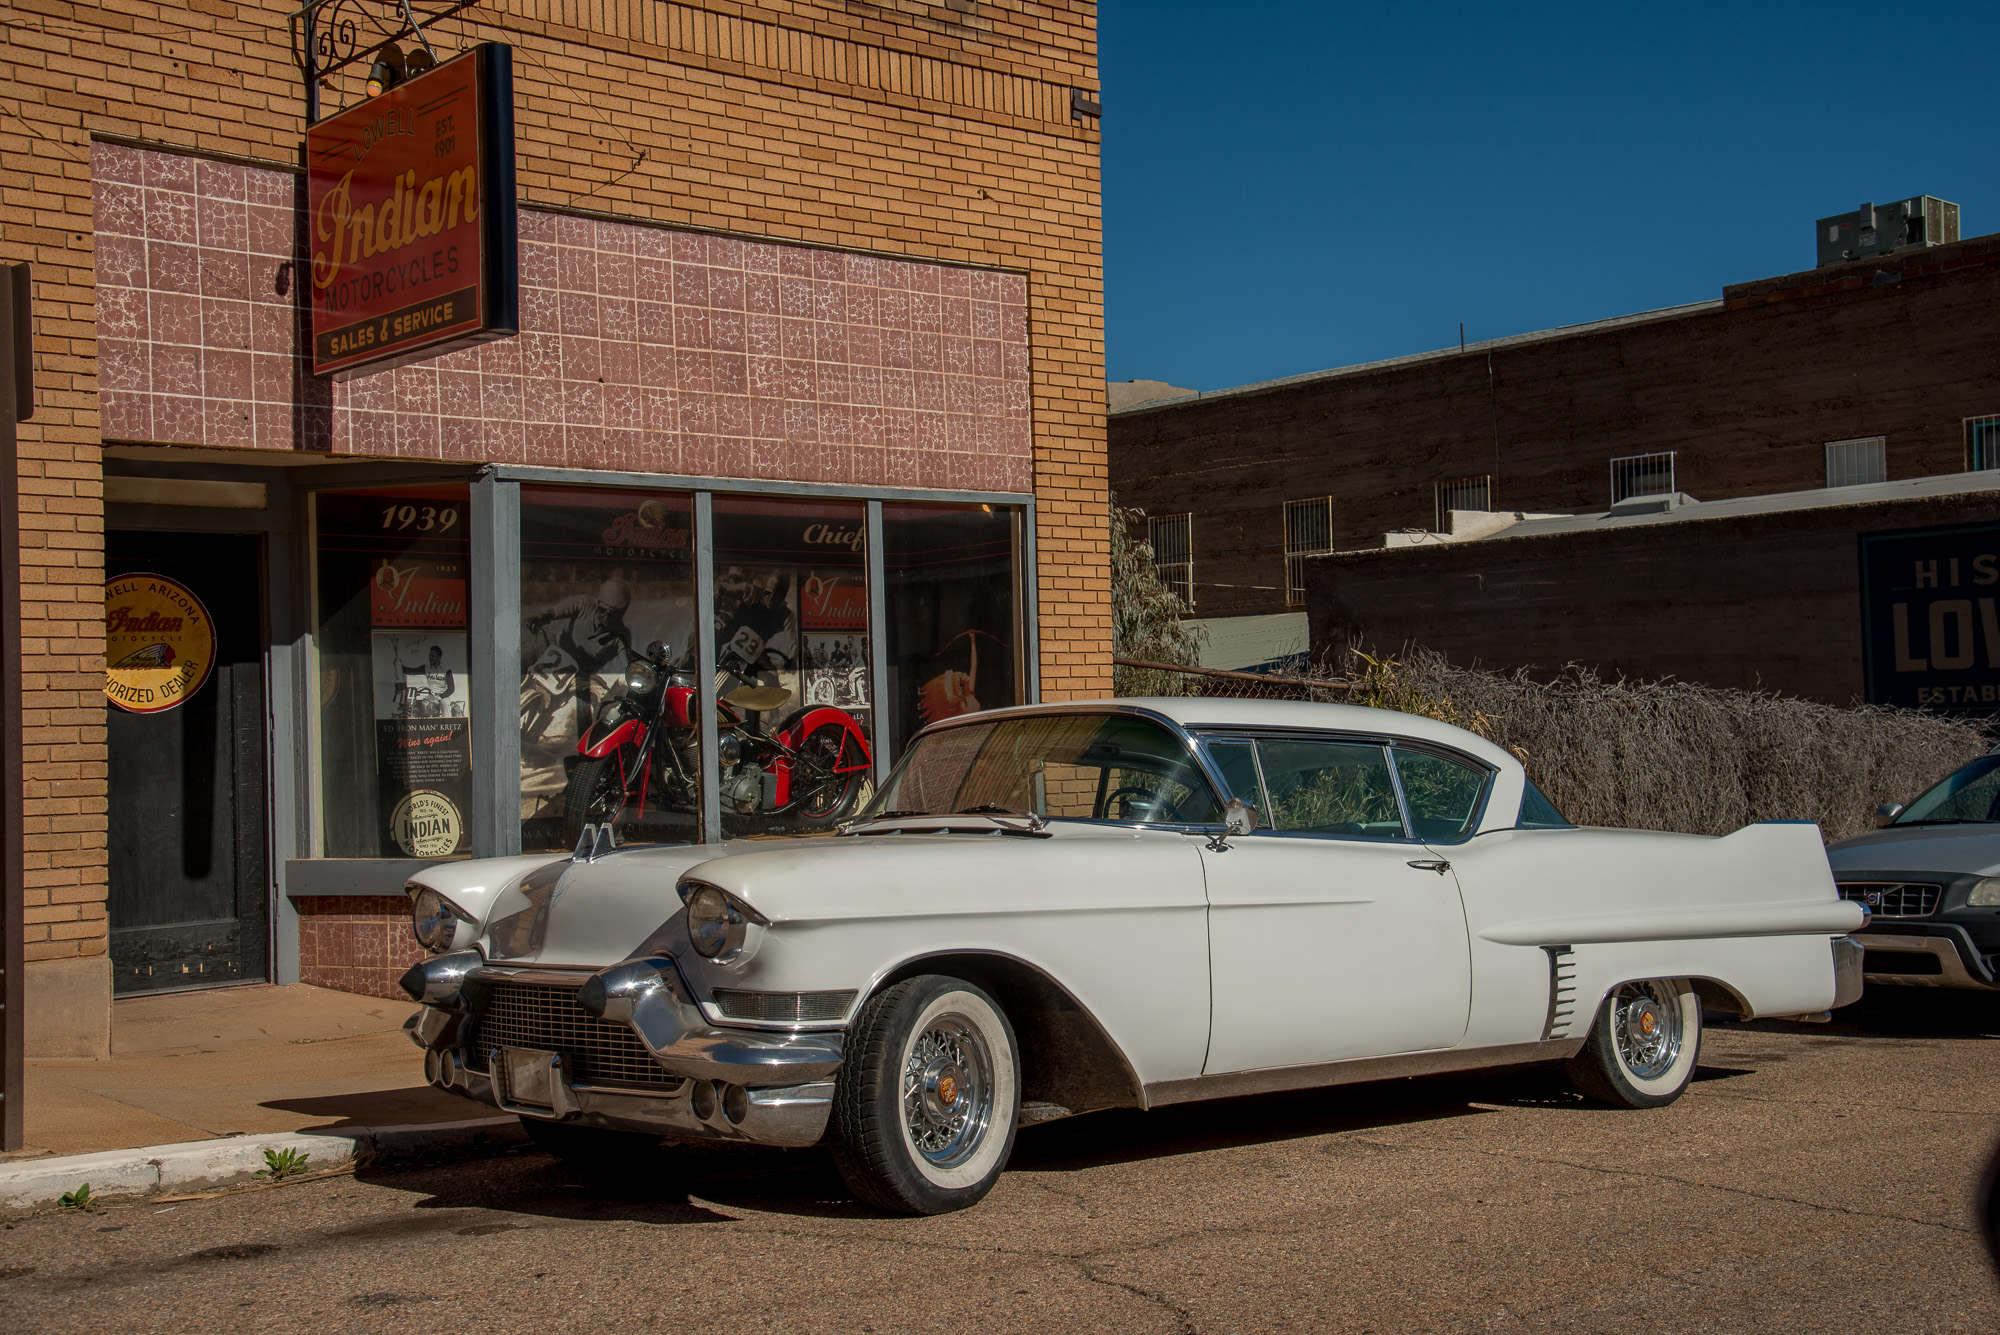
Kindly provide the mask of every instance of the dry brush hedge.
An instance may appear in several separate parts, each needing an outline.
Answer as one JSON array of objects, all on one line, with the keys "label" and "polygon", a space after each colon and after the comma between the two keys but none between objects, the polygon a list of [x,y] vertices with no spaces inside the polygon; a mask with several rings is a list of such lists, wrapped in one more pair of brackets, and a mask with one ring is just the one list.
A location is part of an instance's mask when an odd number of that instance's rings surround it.
[{"label": "dry brush hedge", "polygon": [[1840,708],[1770,693],[1722,689],[1681,681],[1608,679],[1575,664],[1548,680],[1452,665],[1439,653],[1415,648],[1396,661],[1357,656],[1340,670],[1321,673],[1364,682],[1350,701],[1430,715],[1483,734],[1520,756],[1533,779],[1571,820],[1581,823],[1723,835],[1756,820],[1812,819],[1830,841],[1874,829],[1873,811],[1880,802],[1907,801],[1947,773],[1988,750],[1989,742],[1975,725],[1917,711],[1871,706]]}]

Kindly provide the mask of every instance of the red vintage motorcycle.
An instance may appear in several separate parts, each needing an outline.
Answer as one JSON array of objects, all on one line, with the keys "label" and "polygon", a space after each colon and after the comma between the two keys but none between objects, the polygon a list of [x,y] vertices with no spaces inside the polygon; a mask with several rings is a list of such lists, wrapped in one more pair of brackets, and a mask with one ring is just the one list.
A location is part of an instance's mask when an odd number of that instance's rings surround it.
[{"label": "red vintage motorcycle", "polygon": [[[758,685],[753,677],[726,670],[717,673],[718,783],[724,817],[787,817],[807,831],[829,827],[850,816],[861,804],[873,766],[872,752],[861,724],[844,710],[824,706],[793,710],[775,731],[767,732],[750,717],[782,708],[792,694],[781,687]],[[583,733],[570,767],[563,799],[564,842],[574,843],[586,824],[606,824],[635,803],[642,817],[649,802],[670,810],[697,812],[700,807],[697,693],[690,656],[670,666],[667,646],[658,640],[630,658],[622,680]]]}]

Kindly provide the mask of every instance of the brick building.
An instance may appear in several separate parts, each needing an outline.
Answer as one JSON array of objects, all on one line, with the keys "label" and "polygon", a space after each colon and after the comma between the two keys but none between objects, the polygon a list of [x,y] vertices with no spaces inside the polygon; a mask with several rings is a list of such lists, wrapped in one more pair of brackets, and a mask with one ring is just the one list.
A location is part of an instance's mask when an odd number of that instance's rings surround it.
[{"label": "brick building", "polygon": [[[518,335],[336,380],[311,371],[303,92],[283,5],[233,0],[95,7],[24,0],[13,8],[5,67],[13,104],[0,127],[0,260],[31,263],[38,412],[20,428],[27,993],[31,1052],[103,1054],[114,994],[270,978],[382,993],[414,952],[399,884],[423,860],[556,846],[566,751],[636,644],[654,636],[713,655],[757,618],[755,676],[860,717],[880,766],[924,717],[1019,699],[1097,696],[1109,689],[1094,6],[1084,0],[479,3],[428,27],[440,60],[488,42],[511,47],[520,294]],[[211,669],[175,707],[148,712],[106,702],[172,650],[144,643],[107,679],[107,623],[146,633],[156,613],[106,609],[122,587],[205,613]],[[636,838],[725,837],[712,776],[707,797],[631,831]],[[365,99],[366,58],[330,73],[319,92],[326,117]],[[326,21],[323,64],[357,50],[352,7]]]},{"label": "brick building", "polygon": [[1990,314],[2000,295],[2000,236],[1982,236],[1729,287],[1715,300],[1253,385],[1132,404],[1108,417],[1109,478],[1121,503],[1147,509],[1165,572],[1187,589],[1201,618],[1282,617],[1305,604],[1305,555],[1383,546],[1385,534],[1448,528],[1450,510],[1582,514],[1649,492],[1684,492],[1705,501],[1960,473],[2000,466],[2000,328]]}]

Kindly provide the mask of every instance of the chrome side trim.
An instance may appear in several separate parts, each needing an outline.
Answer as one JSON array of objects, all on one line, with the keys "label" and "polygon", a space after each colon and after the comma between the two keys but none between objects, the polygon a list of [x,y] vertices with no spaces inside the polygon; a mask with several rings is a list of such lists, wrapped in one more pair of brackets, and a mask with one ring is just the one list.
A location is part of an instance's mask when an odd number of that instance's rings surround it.
[{"label": "chrome side trim", "polygon": [[1291,1067],[1271,1068],[1149,1083],[1144,1088],[1147,1108],[1192,1101],[1310,1088],[1563,1059],[1573,1056],[1583,1045],[1582,1037],[1464,1049],[1448,1049]]}]

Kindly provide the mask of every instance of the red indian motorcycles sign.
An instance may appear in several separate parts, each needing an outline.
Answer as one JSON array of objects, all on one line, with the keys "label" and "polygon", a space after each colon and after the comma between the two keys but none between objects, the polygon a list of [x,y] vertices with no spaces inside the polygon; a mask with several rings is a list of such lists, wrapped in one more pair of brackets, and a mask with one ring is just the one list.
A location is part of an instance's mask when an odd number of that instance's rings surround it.
[{"label": "red indian motorcycles sign", "polygon": [[517,333],[518,283],[510,47],[489,42],[311,127],[307,130],[309,275],[315,374],[351,372],[389,360],[413,360]]}]

